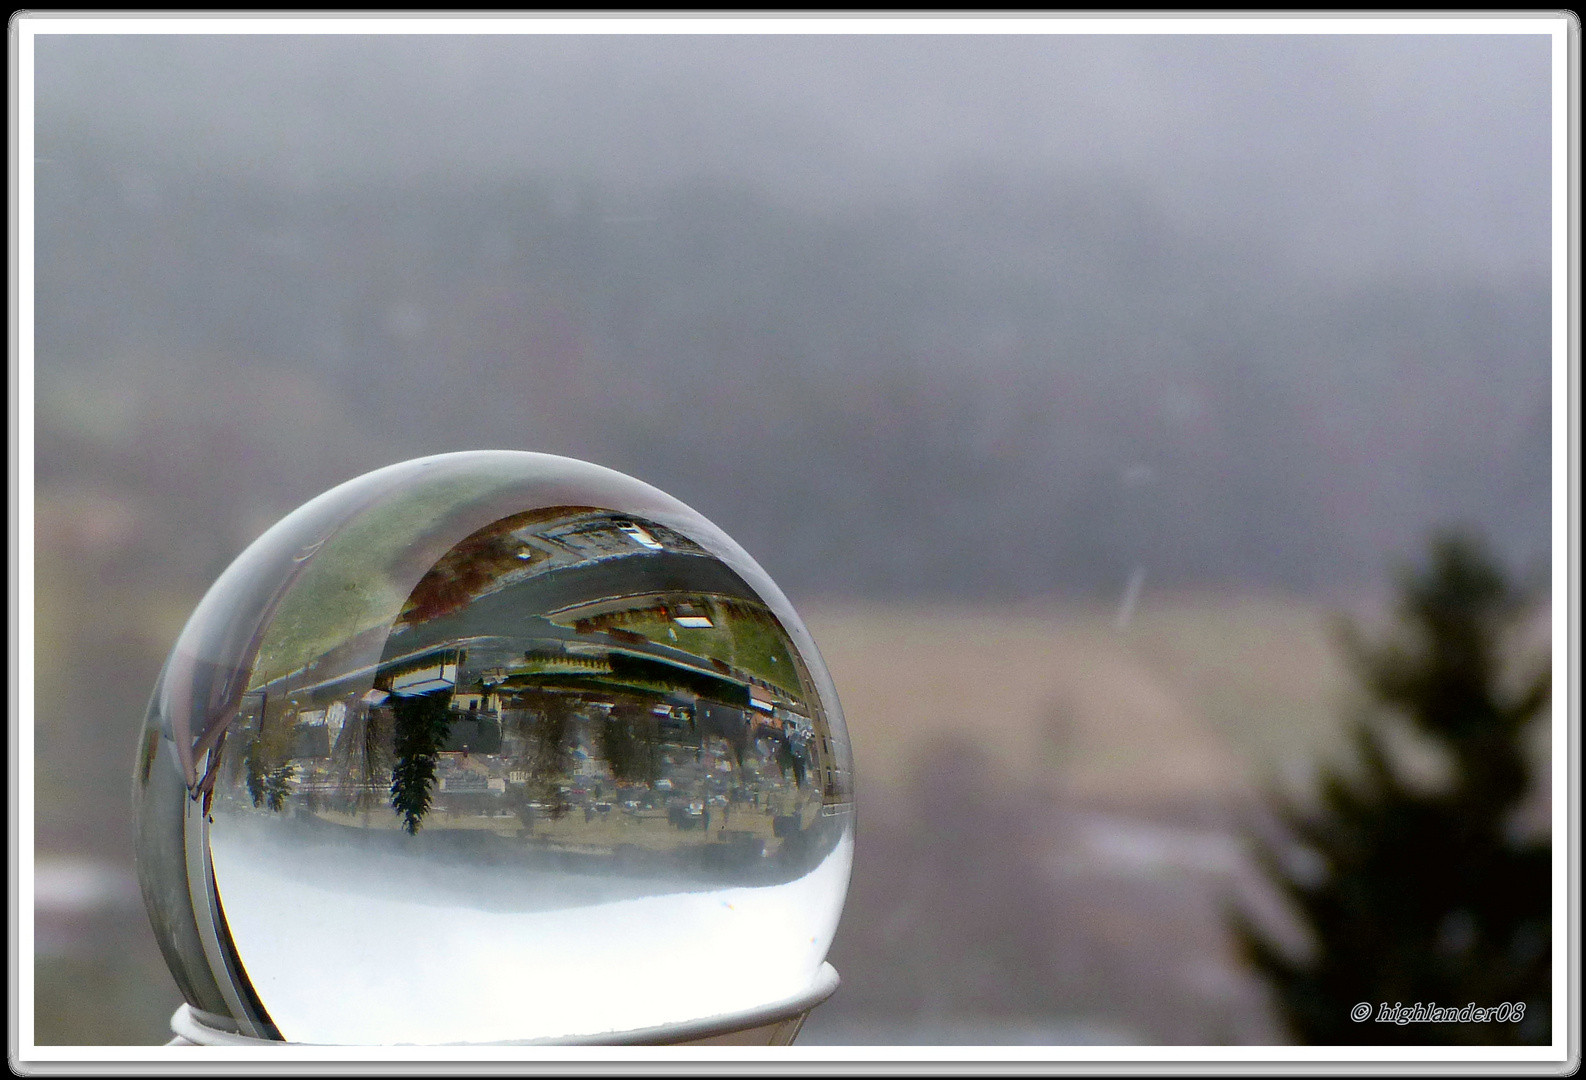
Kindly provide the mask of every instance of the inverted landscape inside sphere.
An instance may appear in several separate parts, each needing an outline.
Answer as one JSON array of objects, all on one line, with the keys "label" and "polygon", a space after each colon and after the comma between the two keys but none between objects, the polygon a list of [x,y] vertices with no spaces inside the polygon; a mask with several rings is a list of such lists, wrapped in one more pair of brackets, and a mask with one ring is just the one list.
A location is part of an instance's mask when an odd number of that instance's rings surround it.
[{"label": "inverted landscape inside sphere", "polygon": [[418,460],[357,479],[307,504],[256,541],[213,586],[183,630],[155,690],[135,772],[140,880],[162,950],[188,1001],[210,1020],[269,1038],[322,1043],[431,1043],[510,1041],[649,1029],[794,999],[814,981],[840,914],[853,851],[851,752],[830,678],[797,615],[761,568],[706,519],[652,488],[606,469],[543,455],[482,452]]},{"label": "inverted landscape inside sphere", "polygon": [[760,880],[800,872],[823,854],[822,808],[847,803],[847,781],[802,659],[775,616],[734,571],[684,536],[662,525],[587,507],[553,507],[496,520],[456,545],[421,578],[392,625],[355,632],[303,662],[319,620],[304,625],[283,609],[266,635],[228,745],[217,796],[227,810],[314,818],[328,826],[405,833],[461,829],[510,841],[515,849],[646,863],[655,869]]}]

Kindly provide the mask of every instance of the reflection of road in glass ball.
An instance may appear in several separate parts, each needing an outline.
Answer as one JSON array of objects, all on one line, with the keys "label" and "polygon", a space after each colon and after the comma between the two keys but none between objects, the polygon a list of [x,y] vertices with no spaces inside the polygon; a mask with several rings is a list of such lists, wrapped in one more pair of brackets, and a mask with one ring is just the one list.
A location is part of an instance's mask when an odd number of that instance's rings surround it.
[{"label": "reflection of road in glass ball", "polygon": [[211,1026],[304,1043],[476,1042],[595,1035],[742,1011],[797,995],[816,977],[837,922],[849,878],[853,827],[850,749],[835,692],[805,627],[768,576],[718,528],[660,491],[607,469],[543,454],[479,452],[420,459],[357,478],[305,505],[257,540],[214,584],[183,631],[159,679],[143,734],[135,778],[140,879],[163,952],[195,1014]]}]

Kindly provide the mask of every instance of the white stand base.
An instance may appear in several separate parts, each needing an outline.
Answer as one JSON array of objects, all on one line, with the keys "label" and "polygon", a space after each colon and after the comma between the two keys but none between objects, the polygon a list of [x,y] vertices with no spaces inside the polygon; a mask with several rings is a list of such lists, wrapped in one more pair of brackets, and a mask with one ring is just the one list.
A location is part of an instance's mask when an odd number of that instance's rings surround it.
[{"label": "white stand base", "polygon": [[[740,1012],[658,1027],[583,1036],[510,1041],[496,1045],[790,1045],[811,1010],[831,996],[841,980],[830,963],[823,963],[811,985],[803,993],[782,1001]],[[167,1045],[276,1047],[290,1044],[228,1032],[205,1023],[191,1007],[185,1003],[174,1012],[170,1027],[176,1037]]]}]

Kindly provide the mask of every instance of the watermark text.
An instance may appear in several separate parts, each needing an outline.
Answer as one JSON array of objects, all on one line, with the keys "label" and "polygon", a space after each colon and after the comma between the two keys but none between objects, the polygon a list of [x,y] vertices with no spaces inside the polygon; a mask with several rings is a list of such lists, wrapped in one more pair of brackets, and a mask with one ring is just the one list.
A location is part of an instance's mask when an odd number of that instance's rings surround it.
[{"label": "watermark text", "polygon": [[1507,1002],[1486,1008],[1471,1002],[1463,1006],[1445,1006],[1419,1002],[1409,1005],[1399,1002],[1391,1004],[1382,1001],[1374,1008],[1370,1002],[1360,1002],[1350,1010],[1351,1019],[1357,1022],[1364,1022],[1375,1017],[1375,1022],[1402,1025],[1418,1023],[1517,1023],[1524,1019],[1526,1008],[1525,1002]]}]

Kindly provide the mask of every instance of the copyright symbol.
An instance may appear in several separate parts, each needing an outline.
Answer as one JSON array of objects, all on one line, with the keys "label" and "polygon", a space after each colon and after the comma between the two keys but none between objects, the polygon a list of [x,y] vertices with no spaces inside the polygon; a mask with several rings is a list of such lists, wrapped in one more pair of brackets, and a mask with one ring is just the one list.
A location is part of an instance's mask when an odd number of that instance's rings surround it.
[{"label": "copyright symbol", "polygon": [[1368,1019],[1372,1012],[1372,1008],[1370,1004],[1366,1002],[1361,1002],[1352,1008],[1350,1014],[1352,1019],[1357,1022],[1362,1022]]}]

